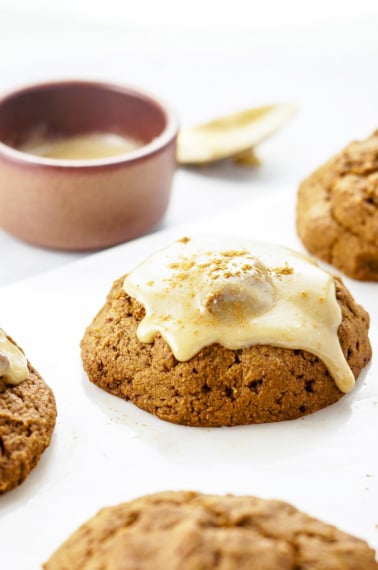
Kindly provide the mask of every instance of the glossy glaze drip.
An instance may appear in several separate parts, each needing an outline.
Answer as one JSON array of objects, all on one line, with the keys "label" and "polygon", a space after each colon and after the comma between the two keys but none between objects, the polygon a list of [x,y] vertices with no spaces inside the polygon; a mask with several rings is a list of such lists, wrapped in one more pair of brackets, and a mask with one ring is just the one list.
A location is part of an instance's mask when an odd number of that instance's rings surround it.
[{"label": "glossy glaze drip", "polygon": [[145,307],[146,313],[137,330],[138,337],[142,342],[151,343],[159,332],[166,340],[177,360],[187,361],[204,347],[216,343],[230,349],[238,349],[260,344],[305,350],[318,356],[325,364],[339,389],[346,393],[354,387],[354,376],[342,352],[337,333],[341,320],[341,310],[336,298],[334,279],[308,258],[288,249],[273,245],[232,238],[198,237],[193,239],[183,238],[147,259],[125,278],[124,287],[127,293],[138,300]]}]

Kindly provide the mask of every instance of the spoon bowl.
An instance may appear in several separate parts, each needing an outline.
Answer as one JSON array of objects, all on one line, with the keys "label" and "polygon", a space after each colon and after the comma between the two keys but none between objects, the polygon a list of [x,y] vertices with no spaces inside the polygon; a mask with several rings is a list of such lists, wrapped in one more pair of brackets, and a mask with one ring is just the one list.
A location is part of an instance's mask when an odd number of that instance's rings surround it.
[{"label": "spoon bowl", "polygon": [[[240,162],[252,164],[257,162],[250,150],[281,127],[292,117],[296,110],[296,106],[291,103],[281,103],[248,109],[224,116],[188,129],[181,130],[178,136],[176,157],[179,164],[188,165],[204,164],[235,157],[240,158]],[[249,161],[248,156],[254,159]]]}]

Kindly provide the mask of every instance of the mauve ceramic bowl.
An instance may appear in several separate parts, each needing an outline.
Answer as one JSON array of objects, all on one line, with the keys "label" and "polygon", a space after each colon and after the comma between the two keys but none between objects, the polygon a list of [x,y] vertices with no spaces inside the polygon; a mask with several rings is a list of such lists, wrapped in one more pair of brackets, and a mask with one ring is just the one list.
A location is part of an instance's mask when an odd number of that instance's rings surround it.
[{"label": "mauve ceramic bowl", "polygon": [[[152,229],[159,223],[167,208],[176,161],[175,155],[178,124],[174,113],[154,98],[128,87],[97,82],[77,81],[61,81],[31,86],[17,90],[0,98],[0,227],[23,240],[46,247],[69,250],[83,250],[96,249],[119,243],[141,235]],[[142,141],[144,146],[115,157],[91,160],[64,160],[38,157],[16,149],[33,130],[42,127],[50,135],[66,136],[91,132],[117,132]]]}]

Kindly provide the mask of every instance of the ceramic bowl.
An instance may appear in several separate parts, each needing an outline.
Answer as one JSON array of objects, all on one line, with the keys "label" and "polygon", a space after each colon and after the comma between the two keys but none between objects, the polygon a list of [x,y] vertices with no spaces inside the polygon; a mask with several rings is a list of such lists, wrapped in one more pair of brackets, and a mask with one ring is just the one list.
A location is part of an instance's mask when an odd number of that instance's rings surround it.
[{"label": "ceramic bowl", "polygon": [[[96,249],[119,243],[141,235],[156,227],[167,209],[176,162],[175,155],[178,124],[174,113],[156,99],[144,93],[128,87],[97,82],[77,81],[60,81],[26,87],[0,97],[0,227],[23,240],[45,247],[69,250],[85,250]],[[31,131],[41,129],[50,136],[68,136],[93,132],[117,132],[141,141],[141,147],[114,157],[88,160],[71,160],[40,157],[18,150]]]}]

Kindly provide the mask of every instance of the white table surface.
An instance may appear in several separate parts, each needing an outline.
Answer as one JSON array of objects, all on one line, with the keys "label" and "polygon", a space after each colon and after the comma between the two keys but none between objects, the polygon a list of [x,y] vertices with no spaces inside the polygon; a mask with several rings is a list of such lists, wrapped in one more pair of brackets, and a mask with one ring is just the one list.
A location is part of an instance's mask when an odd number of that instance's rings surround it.
[{"label": "white table surface", "polygon": [[[104,506],[117,504],[139,496],[167,489],[192,489],[204,492],[244,494],[286,500],[306,512],[368,541],[370,545],[378,550],[378,417],[378,363],[375,358],[363,372],[354,390],[334,405],[309,416],[285,422],[229,428],[193,428],[165,422],[127,402],[106,393],[89,382],[82,368],[79,351],[79,344],[85,328],[102,305],[114,278],[131,269],[153,251],[184,235],[205,234],[231,234],[264,241],[274,241],[301,251],[301,245],[294,229],[294,194],[289,186],[282,186],[272,209],[273,194],[254,199],[219,214],[128,243],[2,288],[0,298],[2,324],[26,350],[30,360],[55,392],[58,409],[58,419],[51,443],[38,465],[23,484],[0,498],[0,544],[2,560],[15,570],[38,568],[72,531]],[[346,285],[372,315],[370,337],[373,347],[378,343],[378,319],[375,284],[358,283],[345,278]]]}]

